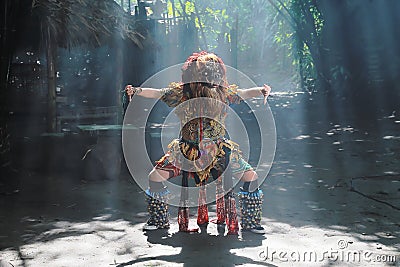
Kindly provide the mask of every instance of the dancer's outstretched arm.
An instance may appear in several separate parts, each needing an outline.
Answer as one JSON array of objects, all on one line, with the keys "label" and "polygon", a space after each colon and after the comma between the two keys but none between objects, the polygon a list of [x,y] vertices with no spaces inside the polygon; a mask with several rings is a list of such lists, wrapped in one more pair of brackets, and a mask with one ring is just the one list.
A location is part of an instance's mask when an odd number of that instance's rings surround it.
[{"label": "dancer's outstretched arm", "polygon": [[[129,96],[129,100],[131,101],[133,95],[138,95],[142,96],[146,98],[152,98],[156,99],[161,97],[162,93],[162,89],[150,88],[135,87],[131,85],[126,85],[125,90],[128,96]],[[256,97],[263,95],[264,97],[264,105],[266,102],[266,100],[270,93],[271,89],[271,87],[265,84],[264,85],[263,87],[256,87],[245,89],[238,89],[237,91],[239,96],[244,99]]]},{"label": "dancer's outstretched arm", "polygon": [[142,96],[146,98],[152,98],[156,99],[161,97],[161,89],[151,88],[149,88],[135,87],[131,85],[127,85],[125,88],[125,90],[129,98],[129,100],[130,102],[133,96],[134,95],[138,95]]},{"label": "dancer's outstretched arm", "polygon": [[271,91],[271,87],[265,84],[264,85],[263,87],[256,87],[245,89],[238,89],[237,91],[240,97],[244,99],[256,97],[263,95],[264,97],[264,105],[266,102],[267,98],[269,95]]}]

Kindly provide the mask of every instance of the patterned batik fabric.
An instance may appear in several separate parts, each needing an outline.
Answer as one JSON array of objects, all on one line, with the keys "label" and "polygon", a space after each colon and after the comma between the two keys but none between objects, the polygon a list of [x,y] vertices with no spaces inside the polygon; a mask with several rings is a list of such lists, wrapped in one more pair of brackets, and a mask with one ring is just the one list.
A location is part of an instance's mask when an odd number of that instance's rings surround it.
[{"label": "patterned batik fabric", "polygon": [[197,174],[199,180],[195,182],[197,185],[208,179],[211,169],[215,168],[219,173],[223,173],[226,167],[225,164],[225,148],[231,149],[230,159],[231,169],[233,174],[244,172],[252,169],[251,165],[243,159],[238,144],[237,144],[230,140],[224,139],[219,139],[215,141],[211,141],[216,145],[210,149],[202,150],[199,145],[177,139],[174,139],[168,146],[169,150],[158,162],[157,160],[156,168],[168,171],[172,171],[175,177],[181,173],[182,163],[182,157],[192,161],[198,159],[201,153],[210,153],[203,158],[209,157],[208,158],[203,165],[201,161],[197,160],[193,167],[197,168],[193,171]]},{"label": "patterned batik fabric", "polygon": [[[196,184],[203,182],[209,177],[210,170],[214,168],[221,173],[225,170],[225,150],[228,149],[231,151],[230,159],[232,172],[237,173],[253,169],[242,157],[238,144],[225,138],[226,133],[224,124],[227,110],[223,108],[222,112],[209,112],[206,114],[214,114],[210,117],[198,117],[191,120],[189,119],[193,112],[189,105],[184,105],[177,108],[175,112],[179,118],[183,126],[181,132],[181,138],[173,140],[168,146],[169,151],[157,162],[156,168],[173,172],[173,176],[179,175],[182,167],[182,156],[190,161],[194,162],[194,169],[189,171],[196,173],[197,179]],[[188,99],[183,95],[183,83],[171,83],[168,88],[163,89],[161,100],[171,107],[176,107]],[[236,104],[240,103],[241,99],[237,92],[238,85],[231,85],[226,88],[226,105]]]},{"label": "patterned batik fabric", "polygon": [[239,199],[240,211],[241,222],[241,226],[243,230],[252,229],[257,227],[261,225],[262,207],[263,197],[263,193],[261,189],[256,190],[258,191],[250,192],[240,191],[238,194]]}]

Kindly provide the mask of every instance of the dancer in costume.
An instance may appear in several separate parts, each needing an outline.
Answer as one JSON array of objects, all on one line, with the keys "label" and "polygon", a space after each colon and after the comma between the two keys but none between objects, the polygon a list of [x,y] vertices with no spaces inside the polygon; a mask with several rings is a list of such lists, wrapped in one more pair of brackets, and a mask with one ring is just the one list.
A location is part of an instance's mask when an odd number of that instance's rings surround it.
[{"label": "dancer in costume", "polygon": [[[181,121],[181,130],[179,139],[174,140],[168,145],[169,150],[157,163],[149,175],[149,189],[145,191],[148,205],[149,218],[143,230],[155,230],[169,227],[169,219],[167,199],[169,192],[162,182],[175,176],[182,175],[182,188],[181,201],[178,213],[179,230],[185,232],[193,231],[188,228],[189,218],[188,198],[187,194],[188,178],[194,178],[196,185],[200,186],[197,224],[202,225],[208,223],[208,212],[205,199],[205,183],[210,176],[217,180],[217,223],[222,224],[226,222],[228,227],[228,234],[237,234],[238,228],[238,222],[236,216],[236,205],[233,192],[232,175],[244,182],[238,193],[240,208],[242,230],[249,230],[256,233],[265,233],[264,229],[261,225],[262,193],[258,186],[258,175],[253,169],[242,157],[238,145],[227,138],[224,122],[227,114],[227,105],[240,103],[242,99],[264,96],[264,105],[271,89],[268,85],[246,89],[240,89],[235,85],[229,85],[226,76],[226,69],[222,59],[212,53],[203,52],[193,53],[186,61],[182,68],[182,81],[178,83],[172,83],[166,88],[160,89],[135,87],[128,85],[124,88],[130,100],[135,95],[149,98],[162,99],[168,106],[176,108],[175,112]],[[193,162],[192,167],[183,166],[185,161]],[[205,100],[201,102],[191,101],[200,98]]]}]

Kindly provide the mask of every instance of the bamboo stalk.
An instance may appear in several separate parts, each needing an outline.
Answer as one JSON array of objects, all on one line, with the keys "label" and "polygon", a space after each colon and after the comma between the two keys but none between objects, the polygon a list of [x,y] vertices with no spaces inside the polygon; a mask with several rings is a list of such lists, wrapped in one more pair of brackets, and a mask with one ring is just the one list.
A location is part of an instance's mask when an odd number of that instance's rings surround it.
[{"label": "bamboo stalk", "polygon": [[173,19],[172,17],[173,25],[176,25],[176,20],[175,22],[176,16],[176,11],[175,4],[174,0],[171,0],[172,7]]},{"label": "bamboo stalk", "polygon": [[[117,69],[116,74],[116,81],[115,79],[116,85],[115,89],[116,97],[116,106],[121,109],[122,105],[121,93],[121,89],[123,86],[123,68],[124,64],[123,55],[123,44],[121,41],[117,44],[116,59],[116,65]],[[116,120],[116,124],[122,124],[123,118],[123,111],[122,109],[120,113],[119,111]]]},{"label": "bamboo stalk", "polygon": [[47,58],[47,64],[48,86],[48,97],[47,101],[48,106],[47,115],[47,131],[50,133],[56,132],[56,86],[55,63],[55,59],[54,61],[56,46],[52,38],[50,28],[51,27],[47,26],[46,44],[47,48],[46,54]]},{"label": "bamboo stalk", "polygon": [[297,22],[293,19],[292,14],[288,13],[288,14],[283,13],[280,9],[272,0],[268,0],[270,3],[277,11],[290,25],[294,30],[297,30],[296,23]]},{"label": "bamboo stalk", "polygon": [[179,2],[182,8],[182,11],[183,15],[182,13],[185,22],[187,23],[189,20],[188,16],[186,12],[184,2],[183,4],[182,0],[179,0]]},{"label": "bamboo stalk", "polygon": [[195,2],[193,2],[194,8],[194,12],[199,22],[200,31],[201,33],[204,44],[204,49],[202,50],[206,50],[208,46],[207,43],[206,38],[203,27],[198,11],[197,7]]}]

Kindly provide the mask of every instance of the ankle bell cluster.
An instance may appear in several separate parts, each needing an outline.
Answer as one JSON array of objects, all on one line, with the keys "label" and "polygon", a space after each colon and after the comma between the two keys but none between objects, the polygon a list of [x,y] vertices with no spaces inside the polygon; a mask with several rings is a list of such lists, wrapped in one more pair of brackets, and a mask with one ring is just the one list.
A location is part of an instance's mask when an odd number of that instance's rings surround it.
[{"label": "ankle bell cluster", "polygon": [[149,190],[145,190],[146,196],[146,201],[148,205],[147,209],[149,214],[149,218],[147,222],[148,225],[153,225],[160,229],[165,228],[169,228],[170,224],[169,223],[169,216],[167,200],[168,200],[169,192],[166,188],[163,192],[152,192]]},{"label": "ankle bell cluster", "polygon": [[237,194],[239,198],[240,209],[241,217],[241,226],[243,230],[251,229],[257,227],[261,226],[262,207],[263,197],[263,193],[261,189],[251,192],[241,191]]}]

